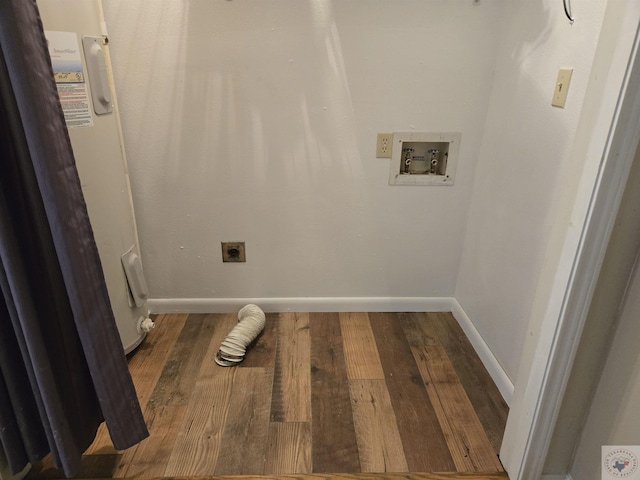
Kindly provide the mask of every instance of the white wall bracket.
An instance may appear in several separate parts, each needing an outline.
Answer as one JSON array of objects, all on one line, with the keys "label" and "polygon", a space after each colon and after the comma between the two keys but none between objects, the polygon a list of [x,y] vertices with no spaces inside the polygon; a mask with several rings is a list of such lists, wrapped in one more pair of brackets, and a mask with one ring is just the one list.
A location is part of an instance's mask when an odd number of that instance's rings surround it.
[{"label": "white wall bracket", "polygon": [[111,91],[108,72],[103,48],[104,42],[103,37],[83,36],[82,40],[90,83],[89,87],[91,92],[94,110],[97,115],[109,114],[113,111]]}]

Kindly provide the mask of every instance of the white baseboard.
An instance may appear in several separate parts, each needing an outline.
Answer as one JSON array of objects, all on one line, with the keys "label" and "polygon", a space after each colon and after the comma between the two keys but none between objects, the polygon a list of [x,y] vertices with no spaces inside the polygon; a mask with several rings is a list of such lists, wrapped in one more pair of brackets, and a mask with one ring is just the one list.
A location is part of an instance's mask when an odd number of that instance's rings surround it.
[{"label": "white baseboard", "polygon": [[500,392],[509,407],[513,396],[514,385],[496,358],[493,353],[471,321],[462,307],[455,298],[453,298],[451,311],[465,333]]},{"label": "white baseboard", "polygon": [[291,311],[312,312],[436,312],[451,311],[454,300],[452,297],[296,297],[292,298],[184,298],[162,299],[149,299],[148,307],[152,313],[226,313],[236,311],[246,304],[252,303],[258,305],[266,312],[287,312]]}]

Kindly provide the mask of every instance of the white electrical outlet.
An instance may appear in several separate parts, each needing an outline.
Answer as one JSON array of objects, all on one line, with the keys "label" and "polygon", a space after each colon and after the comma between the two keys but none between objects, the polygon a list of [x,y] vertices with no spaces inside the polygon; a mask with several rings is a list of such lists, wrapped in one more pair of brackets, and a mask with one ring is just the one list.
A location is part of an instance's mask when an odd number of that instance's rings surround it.
[{"label": "white electrical outlet", "polygon": [[392,158],[392,153],[393,133],[378,133],[377,137],[376,156],[378,158]]}]

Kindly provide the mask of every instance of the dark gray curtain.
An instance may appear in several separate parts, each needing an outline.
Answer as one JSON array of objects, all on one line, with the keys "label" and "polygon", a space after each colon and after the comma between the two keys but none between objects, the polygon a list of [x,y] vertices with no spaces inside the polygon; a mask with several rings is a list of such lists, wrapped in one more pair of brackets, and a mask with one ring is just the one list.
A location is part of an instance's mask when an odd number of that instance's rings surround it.
[{"label": "dark gray curtain", "polygon": [[14,474],[51,451],[58,467],[71,477],[79,471],[81,454],[93,441],[98,426],[105,418],[115,447],[121,450],[130,447],[148,435],[117,331],[64,120],[57,94],[41,22],[35,0],[0,0],[0,445]]}]

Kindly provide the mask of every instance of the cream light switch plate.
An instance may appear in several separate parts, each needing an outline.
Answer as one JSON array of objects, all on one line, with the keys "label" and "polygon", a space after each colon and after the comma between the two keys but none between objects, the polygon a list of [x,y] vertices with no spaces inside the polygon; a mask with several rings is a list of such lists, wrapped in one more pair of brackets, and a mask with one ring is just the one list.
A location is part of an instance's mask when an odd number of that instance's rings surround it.
[{"label": "cream light switch plate", "polygon": [[569,87],[571,79],[573,68],[561,68],[559,71],[556,83],[553,97],[551,105],[564,108]]}]

